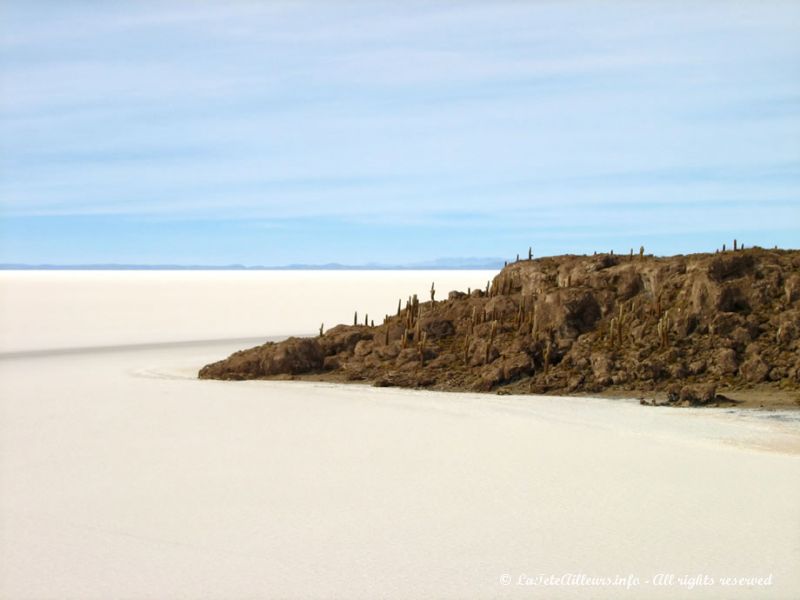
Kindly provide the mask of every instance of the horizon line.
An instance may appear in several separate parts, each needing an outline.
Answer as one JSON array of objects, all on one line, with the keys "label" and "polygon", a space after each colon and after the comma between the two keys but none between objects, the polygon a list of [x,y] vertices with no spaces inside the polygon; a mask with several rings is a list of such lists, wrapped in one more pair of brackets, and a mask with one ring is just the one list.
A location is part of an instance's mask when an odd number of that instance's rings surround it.
[{"label": "horizon line", "polygon": [[269,266],[261,265],[227,264],[229,265],[177,264],[95,263],[79,264],[48,264],[6,263],[0,264],[0,270],[10,271],[17,270],[106,270],[110,271],[117,270],[133,271],[138,270],[233,270],[241,271],[252,270],[482,270],[500,268],[504,266],[504,260],[491,258],[480,262],[466,263],[441,263],[433,261],[409,264],[372,264],[352,265],[336,263],[314,264],[294,264]]},{"label": "horizon line", "polygon": [[[97,263],[75,264],[58,264],[0,263],[0,271],[31,270],[65,270],[122,271],[191,270],[270,271],[305,270],[462,270],[491,270],[505,267],[509,264],[530,259],[517,255],[516,259],[507,260],[496,257],[443,258],[404,264],[371,263],[358,265],[335,263],[313,264],[297,263],[271,266],[259,265],[247,265],[235,263],[225,265],[179,264]],[[712,251],[681,253],[669,255],[658,255],[649,253],[645,255],[659,257],[684,256],[695,254],[712,254],[726,251],[725,245]],[[757,245],[746,247],[750,250],[791,251],[797,249],[777,246],[770,248]],[[590,256],[586,254],[577,254],[565,253],[560,255],[536,256],[533,260],[555,256]],[[612,251],[593,254],[616,254]],[[627,252],[616,256],[628,256]],[[743,245],[737,249],[746,250]],[[733,246],[727,251],[735,251]]]}]

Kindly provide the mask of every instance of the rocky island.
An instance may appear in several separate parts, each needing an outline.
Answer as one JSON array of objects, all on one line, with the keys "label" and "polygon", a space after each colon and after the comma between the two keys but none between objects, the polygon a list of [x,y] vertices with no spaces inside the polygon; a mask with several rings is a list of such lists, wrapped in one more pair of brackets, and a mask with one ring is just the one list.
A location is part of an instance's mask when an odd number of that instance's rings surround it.
[{"label": "rocky island", "polygon": [[735,246],[712,253],[659,257],[645,254],[644,249],[629,255],[604,254],[520,259],[507,265],[482,289],[450,292],[446,299],[437,300],[434,286],[425,302],[414,296],[398,303],[397,311],[377,324],[367,320],[320,331],[319,337],[293,338],[240,351],[200,369],[200,379],[303,379],[368,382],[374,385],[458,391],[639,396],[644,403],[684,406],[732,404],[800,407],[800,250],[739,249]]}]

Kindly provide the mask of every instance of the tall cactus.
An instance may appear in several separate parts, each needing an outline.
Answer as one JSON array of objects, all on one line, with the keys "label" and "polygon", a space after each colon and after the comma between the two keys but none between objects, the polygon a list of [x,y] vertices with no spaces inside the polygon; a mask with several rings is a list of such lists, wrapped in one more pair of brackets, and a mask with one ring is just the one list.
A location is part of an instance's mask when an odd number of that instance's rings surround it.
[{"label": "tall cactus", "polygon": [[424,360],[425,350],[427,339],[427,332],[423,331],[418,343],[418,353],[420,365],[424,367]]},{"label": "tall cactus", "polygon": [[671,324],[669,310],[667,310],[664,314],[659,320],[657,326],[657,330],[660,342],[662,348],[667,348],[669,345],[669,331]]},{"label": "tall cactus", "polygon": [[493,320],[491,325],[490,332],[490,337],[489,342],[486,346],[485,353],[485,361],[484,359],[485,364],[489,364],[490,351],[494,343],[495,338],[497,331],[497,320]]},{"label": "tall cactus", "polygon": [[618,313],[617,317],[612,318],[610,324],[610,338],[612,347],[618,347],[622,345],[623,339],[623,327],[626,317],[626,313],[624,304],[620,303],[618,309]]},{"label": "tall cactus", "polygon": [[546,343],[543,357],[544,361],[544,371],[546,375],[548,372],[551,359],[552,347],[552,342],[548,339]]}]

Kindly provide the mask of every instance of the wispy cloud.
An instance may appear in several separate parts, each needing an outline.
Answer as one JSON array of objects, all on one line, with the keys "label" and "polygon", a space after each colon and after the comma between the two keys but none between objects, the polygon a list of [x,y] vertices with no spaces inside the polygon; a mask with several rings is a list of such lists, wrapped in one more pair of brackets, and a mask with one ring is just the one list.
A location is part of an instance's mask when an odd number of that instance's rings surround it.
[{"label": "wispy cloud", "polygon": [[[469,247],[450,252],[453,241],[468,247],[476,233],[498,248],[527,231],[564,240],[563,251],[577,238],[610,235],[620,228],[652,234],[747,229],[769,235],[800,221],[800,141],[800,43],[796,42],[800,8],[795,3],[471,2],[458,3],[268,2],[195,3],[172,0],[166,2],[72,3],[4,3],[0,29],[0,214],[8,240],[0,251],[17,255],[31,219],[81,218],[108,228],[150,217],[167,224],[152,242],[167,254],[175,249],[168,232],[206,220],[281,222],[282,245],[314,244],[322,236],[303,236],[307,223],[325,224],[345,236],[376,229],[398,249],[410,231],[447,231],[439,252],[431,233],[429,255],[470,254]],[[248,250],[242,240],[237,246],[246,263]]]}]

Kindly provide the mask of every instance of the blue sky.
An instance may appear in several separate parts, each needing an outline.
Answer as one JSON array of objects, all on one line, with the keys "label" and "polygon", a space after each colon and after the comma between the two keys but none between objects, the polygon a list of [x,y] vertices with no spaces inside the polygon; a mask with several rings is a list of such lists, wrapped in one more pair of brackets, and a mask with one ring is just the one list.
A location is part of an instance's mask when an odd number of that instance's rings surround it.
[{"label": "blue sky", "polygon": [[412,262],[446,256],[511,256],[533,245],[538,255],[644,246],[658,253],[709,251],[736,237],[746,244],[800,246],[800,2],[539,2],[535,1],[273,2],[57,2],[8,0],[0,4],[0,262],[243,264]]}]

